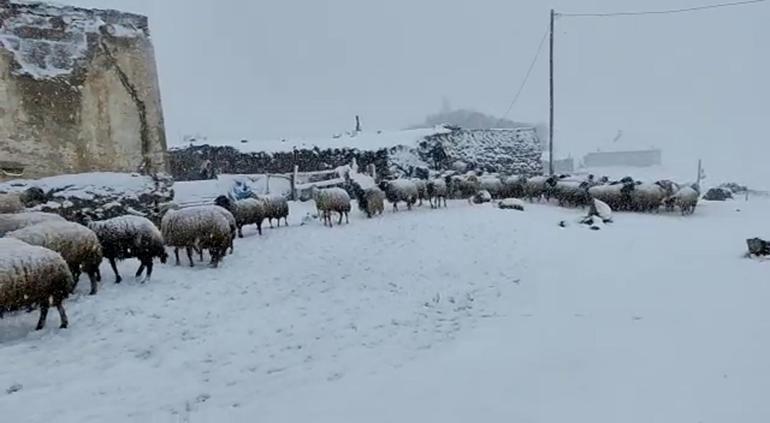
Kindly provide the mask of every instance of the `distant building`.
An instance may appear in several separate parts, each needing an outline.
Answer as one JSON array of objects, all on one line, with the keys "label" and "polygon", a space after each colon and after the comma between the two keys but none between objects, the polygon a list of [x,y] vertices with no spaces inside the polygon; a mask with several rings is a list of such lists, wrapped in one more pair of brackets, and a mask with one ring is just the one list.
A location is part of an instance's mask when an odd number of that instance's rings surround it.
[{"label": "distant building", "polygon": [[3,163],[0,179],[23,173],[24,177],[34,178],[57,174],[93,171],[115,171],[160,170],[165,168],[166,141],[155,60],[146,17],[109,10],[94,10],[37,3],[17,3],[0,0],[0,159]]},{"label": "distant building", "polygon": [[616,166],[639,167],[646,167],[660,165],[662,164],[662,152],[658,149],[648,149],[650,150],[627,151],[595,152],[586,154],[583,159],[583,165],[586,167],[609,167]]}]

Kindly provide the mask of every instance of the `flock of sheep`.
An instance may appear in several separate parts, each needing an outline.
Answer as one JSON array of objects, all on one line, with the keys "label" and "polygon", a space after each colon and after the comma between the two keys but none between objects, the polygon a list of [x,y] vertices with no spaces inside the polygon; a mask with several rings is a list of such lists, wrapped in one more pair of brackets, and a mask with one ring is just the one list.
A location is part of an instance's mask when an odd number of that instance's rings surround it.
[{"label": "flock of sheep", "polygon": [[232,252],[234,238],[242,235],[243,225],[255,224],[260,234],[262,222],[287,221],[289,210],[288,203],[283,197],[269,197],[236,201],[223,197],[217,198],[217,205],[207,205],[166,211],[159,228],[145,217],[127,215],[101,221],[90,222],[87,226],[68,221],[56,214],[24,211],[24,194],[0,194],[0,250],[0,317],[7,312],[40,308],[40,316],[36,329],[44,328],[49,307],[53,305],[59,310],[62,329],[68,326],[68,320],[62,303],[74,290],[82,273],[87,275],[91,283],[90,295],[96,295],[101,275],[99,269],[103,259],[107,259],[115,275],[115,282],[120,283],[122,278],[117,269],[116,261],[132,258],[139,259],[140,265],[135,277],[144,276],[143,283],[151,278],[155,258],[165,263],[168,257],[166,247],[173,247],[178,265],[180,248],[186,249],[190,265],[194,265],[193,252],[199,255],[202,262],[204,249],[209,252],[212,266],[216,267],[228,251]]},{"label": "flock of sheep", "polygon": [[555,201],[562,207],[590,207],[594,200],[600,200],[616,211],[657,212],[662,208],[667,211],[674,211],[677,207],[683,216],[694,213],[700,194],[696,185],[681,185],[669,180],[650,182],[637,181],[628,177],[613,182],[606,177],[598,179],[591,175],[583,177],[574,177],[566,175],[536,176],[529,178],[518,176],[499,177],[495,176],[456,175],[447,177],[452,189],[453,198],[460,196],[469,196],[476,202],[488,201],[493,198],[525,198],[531,201]]},{"label": "flock of sheep", "polygon": [[[155,258],[165,263],[168,257],[166,247],[174,248],[176,264],[180,265],[179,250],[185,249],[190,266],[194,266],[194,252],[203,261],[203,250],[207,250],[215,268],[228,252],[232,253],[235,236],[242,237],[243,226],[255,225],[260,236],[264,220],[272,227],[274,219],[279,227],[282,220],[288,225],[289,204],[282,196],[272,196],[234,200],[226,196],[219,196],[213,204],[166,211],[159,228],[145,217],[129,215],[83,225],[67,221],[59,215],[24,211],[24,194],[0,194],[0,317],[7,312],[40,308],[37,330],[44,328],[49,307],[53,304],[59,312],[62,328],[67,327],[68,320],[62,303],[75,288],[82,273],[87,275],[91,284],[90,295],[96,294],[101,277],[99,266],[106,257],[115,275],[116,284],[122,282],[115,261],[136,258],[141,263],[135,277],[151,278]],[[339,215],[338,224],[349,220],[352,193],[362,211],[369,217],[382,214],[387,200],[396,212],[402,203],[409,209],[426,201],[434,208],[447,207],[447,198],[464,198],[475,203],[487,202],[494,198],[525,198],[531,201],[555,200],[562,206],[589,206],[596,198],[615,210],[656,211],[661,207],[671,211],[678,206],[683,215],[693,213],[699,197],[697,189],[667,181],[644,183],[625,178],[618,181],[596,180],[591,176],[582,179],[554,176],[508,177],[448,174],[426,180],[400,179],[382,181],[379,185],[365,188],[352,181],[348,190],[340,188],[312,189],[319,219],[331,227],[334,213]]]}]

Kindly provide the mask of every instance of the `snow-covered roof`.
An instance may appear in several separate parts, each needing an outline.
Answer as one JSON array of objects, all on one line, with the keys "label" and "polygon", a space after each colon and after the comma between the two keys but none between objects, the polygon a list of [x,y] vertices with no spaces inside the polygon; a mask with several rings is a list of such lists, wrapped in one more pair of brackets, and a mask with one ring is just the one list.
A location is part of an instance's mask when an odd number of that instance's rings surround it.
[{"label": "snow-covered roof", "polygon": [[364,150],[376,150],[404,145],[409,146],[416,146],[428,136],[452,131],[441,126],[434,128],[393,131],[362,132],[355,134],[342,134],[330,137],[306,138],[260,141],[250,141],[243,142],[239,140],[225,139],[203,139],[184,145],[172,146],[171,150],[185,149],[189,147],[206,145],[223,147],[227,146],[232,147],[244,153],[259,152],[275,153],[292,151],[293,148],[302,149],[312,149],[317,147],[322,150],[340,148],[356,148]]},{"label": "snow-covered roof", "polygon": [[23,2],[15,1],[10,3],[0,2],[0,47],[12,53],[17,67],[12,72],[17,75],[26,75],[36,79],[46,79],[71,74],[80,62],[87,57],[89,48],[89,36],[100,36],[102,30],[111,36],[121,38],[131,38],[141,36],[149,36],[147,17],[110,10],[88,9],[35,2]]}]

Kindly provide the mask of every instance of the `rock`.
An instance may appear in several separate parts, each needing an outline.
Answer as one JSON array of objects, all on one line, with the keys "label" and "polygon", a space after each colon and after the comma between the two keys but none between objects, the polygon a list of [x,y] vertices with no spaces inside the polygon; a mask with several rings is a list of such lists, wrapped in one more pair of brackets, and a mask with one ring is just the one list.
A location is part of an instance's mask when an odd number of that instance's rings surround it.
[{"label": "rock", "polygon": [[604,223],[601,217],[595,216],[587,216],[579,222],[586,225],[592,230],[598,231],[604,227]]},{"label": "rock", "polygon": [[85,224],[90,220],[102,220],[128,214],[143,216],[158,224],[174,198],[173,181],[169,176],[160,174],[153,176],[134,174],[110,173],[84,173],[86,174],[63,175],[34,180],[13,180],[0,184],[0,192],[23,192],[28,199],[28,204],[37,204],[31,210],[58,214],[68,220]]},{"label": "rock", "polygon": [[594,199],[589,211],[588,217],[595,216],[601,218],[604,223],[608,223],[612,222],[612,211],[611,207],[604,202],[598,199]]},{"label": "rock", "polygon": [[515,198],[508,198],[501,200],[498,204],[499,209],[509,209],[521,211],[524,211],[524,203],[522,200]]},{"label": "rock", "polygon": [[753,238],[751,239],[747,239],[746,243],[747,242],[749,253],[753,255],[763,256],[770,255],[770,242],[763,240],[759,238]]},{"label": "rock", "polygon": [[11,394],[21,391],[23,389],[23,385],[18,383],[11,385],[6,391],[6,393],[10,395]]},{"label": "rock", "polygon": [[479,204],[491,202],[492,198],[491,194],[487,191],[486,190],[482,190],[475,194],[471,199],[474,204]]},{"label": "rock", "polygon": [[724,201],[733,198],[733,193],[725,188],[718,187],[709,189],[703,198],[708,201]]}]

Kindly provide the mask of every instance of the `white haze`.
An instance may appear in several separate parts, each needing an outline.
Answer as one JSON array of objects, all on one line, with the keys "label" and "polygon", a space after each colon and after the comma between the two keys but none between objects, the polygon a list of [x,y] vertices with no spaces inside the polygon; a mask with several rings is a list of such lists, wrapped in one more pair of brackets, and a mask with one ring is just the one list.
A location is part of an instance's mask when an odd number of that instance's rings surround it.
[{"label": "white haze", "polygon": [[[707,0],[599,0],[542,2],[538,0],[480,0],[472,2],[449,2],[442,0],[314,0],[273,2],[193,0],[71,0],[81,6],[121,9],[149,15],[156,48],[169,144],[179,144],[184,134],[263,139],[303,136],[321,136],[353,128],[353,116],[360,113],[365,129],[397,129],[422,121],[425,115],[438,110],[445,95],[457,107],[466,107],[497,115],[504,113],[547,27],[549,7],[566,12],[665,9],[701,5]],[[559,156],[577,155],[609,144],[619,129],[624,131],[620,142],[632,146],[663,147],[666,164],[691,165],[701,156],[713,174],[753,180],[769,179],[766,121],[770,115],[770,58],[765,45],[770,38],[770,3],[679,15],[614,18],[562,18],[557,21],[557,55],[556,150]],[[527,86],[509,117],[518,121],[544,122],[548,119],[547,44]]]}]

